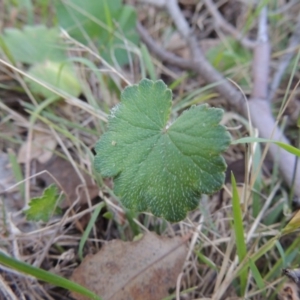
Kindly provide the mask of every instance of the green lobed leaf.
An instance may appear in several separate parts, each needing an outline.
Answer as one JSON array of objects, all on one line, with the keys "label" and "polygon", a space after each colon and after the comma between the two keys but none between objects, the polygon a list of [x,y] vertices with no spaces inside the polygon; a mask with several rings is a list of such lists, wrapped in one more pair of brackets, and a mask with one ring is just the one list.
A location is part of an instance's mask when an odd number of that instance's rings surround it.
[{"label": "green lobed leaf", "polygon": [[48,222],[50,218],[53,214],[57,214],[61,211],[60,210],[57,206],[57,202],[59,197],[56,186],[54,185],[50,185],[49,187],[45,189],[43,195],[40,197],[32,198],[29,204],[30,207],[26,210],[25,211],[26,216],[27,220],[34,221],[39,221]]},{"label": "green lobed leaf", "polygon": [[220,153],[230,145],[230,135],[220,123],[224,111],[217,108],[211,108],[207,105],[194,106],[184,112],[179,118],[169,125],[168,120],[170,116],[172,101],[172,93],[162,81],[152,81],[144,78],[139,84],[128,87],[122,92],[120,104],[113,108],[109,119],[108,130],[96,145],[95,169],[105,177],[115,177],[114,191],[120,198],[125,207],[137,211],[151,211],[155,216],[159,216],[173,222],[182,220],[188,211],[193,210],[198,206],[201,193],[209,194],[221,188],[224,182],[226,165],[224,160]]},{"label": "green lobed leaf", "polygon": [[171,112],[172,98],[172,93],[162,81],[152,81],[144,78],[139,84],[128,87],[122,92],[121,103],[112,109],[109,119],[108,131],[101,138],[96,146],[95,169],[105,177],[114,177],[114,193],[120,197],[125,207],[138,211],[149,211],[172,222],[179,221],[185,218],[187,212],[197,207],[202,193],[211,194],[222,187],[225,176],[226,163],[220,153],[230,145],[230,135],[220,123],[223,114],[223,110],[205,105],[194,106],[187,110],[169,126],[168,121]]}]

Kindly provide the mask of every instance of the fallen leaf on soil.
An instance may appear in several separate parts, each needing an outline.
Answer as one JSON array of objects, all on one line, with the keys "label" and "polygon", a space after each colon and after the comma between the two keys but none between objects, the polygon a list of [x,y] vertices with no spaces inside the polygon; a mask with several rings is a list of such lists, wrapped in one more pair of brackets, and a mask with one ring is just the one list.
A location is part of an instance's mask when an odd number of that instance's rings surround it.
[{"label": "fallen leaf on soil", "polygon": [[53,154],[53,150],[57,147],[57,142],[52,135],[45,132],[35,130],[34,132],[33,130],[33,137],[32,141],[26,141],[20,148],[18,155],[18,162],[21,163],[26,163],[27,159],[28,143],[30,142],[31,146],[30,150],[31,152],[30,157],[32,161],[32,159],[36,159],[41,163],[45,163],[50,160]]},{"label": "fallen leaf on soil", "polygon": [[[62,158],[58,157],[53,157],[51,160],[44,164],[37,163],[36,172],[38,173],[45,170],[52,174],[61,185],[65,194],[66,198],[60,205],[61,208],[66,208],[72,203],[80,197],[78,203],[84,204],[87,203],[87,198],[84,189],[83,184],[81,180],[70,162]],[[94,198],[98,195],[99,189],[97,185],[93,182],[91,177],[83,172],[81,172],[86,184],[86,186],[90,199]],[[45,187],[47,187],[51,184],[55,183],[53,179],[46,173],[42,173],[38,178],[44,182]],[[79,196],[77,193],[77,188],[79,192]],[[70,200],[70,203],[67,201]]]},{"label": "fallen leaf on soil", "polygon": [[299,300],[299,289],[297,285],[293,282],[287,282],[289,283],[285,283],[281,289],[278,294],[278,299],[283,300]]},{"label": "fallen leaf on soil", "polygon": [[[84,286],[94,292],[105,300],[123,300],[127,299],[142,300],[157,300],[166,297],[170,288],[175,288],[177,277],[181,271],[186,257],[187,251],[186,242],[188,237],[177,237],[171,238],[163,237],[150,233],[146,233],[141,240],[130,242],[126,242],[119,240],[114,240],[107,243],[97,254],[87,256],[78,268],[74,272],[72,276],[72,280]],[[72,296],[77,300],[86,300],[89,298],[74,293]]]}]

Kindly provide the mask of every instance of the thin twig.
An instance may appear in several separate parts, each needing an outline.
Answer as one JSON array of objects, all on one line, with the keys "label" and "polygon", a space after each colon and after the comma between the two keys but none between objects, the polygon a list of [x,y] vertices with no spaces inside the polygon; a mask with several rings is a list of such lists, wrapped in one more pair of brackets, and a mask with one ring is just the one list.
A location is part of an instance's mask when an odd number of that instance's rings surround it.
[{"label": "thin twig", "polygon": [[265,6],[260,13],[258,31],[258,43],[254,50],[254,56],[252,65],[253,79],[253,85],[251,97],[254,98],[267,99],[268,91],[269,66],[270,62],[270,48],[268,36],[267,11],[267,7]]},{"label": "thin twig", "polygon": [[152,52],[162,60],[162,61],[167,62],[175,66],[177,66],[183,69],[192,69],[193,67],[192,61],[184,59],[164,49],[151,37],[147,31],[142,25],[139,21],[136,26],[142,40],[147,46],[150,50]]},{"label": "thin twig", "polygon": [[215,26],[230,34],[231,35],[241,43],[244,47],[249,48],[253,48],[256,46],[256,42],[249,39],[244,36],[233,26],[225,20],[215,5],[211,0],[204,0],[204,2],[207,8],[213,17],[215,22],[212,24]]},{"label": "thin twig", "polygon": [[246,242],[249,243],[253,237],[254,234],[267,210],[270,206],[271,203],[280,187],[282,183],[281,180],[279,180],[264,203],[264,204],[259,213],[252,224],[250,229],[247,234]]},{"label": "thin twig", "polygon": [[295,5],[298,4],[299,0],[291,0],[285,4],[280,5],[277,9],[269,12],[269,16],[275,16],[281,14],[282,14],[293,8],[294,8]]},{"label": "thin twig", "polygon": [[208,61],[202,51],[197,41],[186,20],[182,14],[179,8],[178,4],[176,0],[170,0],[166,2],[166,8],[170,15],[178,30],[189,46],[192,53],[193,59],[193,69],[204,78],[206,82],[211,83],[221,83],[215,87],[215,88],[220,95],[224,96],[231,105],[235,106],[237,110],[241,112],[244,110],[243,95],[224,78]]},{"label": "thin twig", "polygon": [[226,98],[230,104],[236,107],[238,111],[242,112],[242,103],[243,96],[233,88],[227,80],[223,77],[208,63],[206,59],[202,53],[201,49],[197,50],[198,55],[195,55],[199,58],[196,63],[192,60],[187,60],[180,57],[164,49],[152,38],[144,27],[138,22],[137,25],[137,29],[143,41],[147,46],[150,50],[153,53],[160,59],[165,62],[169,63],[186,70],[186,69],[194,71],[204,78],[208,83],[221,83],[214,88],[222,95],[228,95],[224,98]]},{"label": "thin twig", "polygon": [[6,300],[17,300],[17,298],[10,287],[9,284],[7,284],[3,277],[2,277],[0,273],[0,290],[2,295],[4,296]]},{"label": "thin twig", "polygon": [[[279,65],[277,71],[274,76],[271,84],[270,87],[268,98],[269,102],[273,100],[277,90],[279,86],[283,76],[295,52],[300,43],[300,16],[299,14],[298,19],[293,34],[290,39],[288,47],[286,52],[282,57],[279,63]],[[288,51],[291,50],[293,51]]]},{"label": "thin twig", "polygon": [[[259,20],[258,43],[254,51],[253,70],[253,83],[252,96],[248,102],[251,118],[254,126],[258,128],[260,136],[265,138],[269,138],[289,144],[289,142],[277,125],[278,120],[276,121],[273,117],[268,99],[268,83],[269,75],[270,53],[270,46],[268,41],[267,14],[267,7],[265,6],[261,12]],[[267,144],[266,148],[263,154],[264,158],[269,150],[274,160],[279,162],[279,168],[286,182],[292,187],[294,180],[292,171],[295,165],[295,156],[281,149],[277,146],[273,144]],[[300,195],[300,168],[298,167],[296,171],[296,178],[295,185],[297,185],[297,195]]]}]

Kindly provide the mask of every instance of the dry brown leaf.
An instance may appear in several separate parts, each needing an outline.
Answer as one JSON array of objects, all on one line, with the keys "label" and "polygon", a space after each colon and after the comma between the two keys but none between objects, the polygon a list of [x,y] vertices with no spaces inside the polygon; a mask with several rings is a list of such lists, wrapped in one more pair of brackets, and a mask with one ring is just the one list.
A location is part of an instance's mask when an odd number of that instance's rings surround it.
[{"label": "dry brown leaf", "polygon": [[[80,198],[78,202],[82,204],[87,203],[87,199],[86,194],[84,190],[83,184],[81,180],[70,162],[62,158],[58,157],[54,157],[45,164],[38,163],[36,168],[36,172],[47,171],[59,182],[62,187],[67,199],[60,205],[63,209],[67,207],[76,200]],[[94,198],[98,195],[99,187],[93,182],[91,177],[86,174],[82,172],[82,176],[85,180],[86,186],[90,199]],[[55,182],[47,173],[42,173],[38,178],[43,181],[46,187]],[[68,201],[69,198],[70,204]]]},{"label": "dry brown leaf", "polygon": [[289,283],[285,283],[282,288],[279,292],[278,297],[281,300],[299,300],[299,289],[297,285],[293,282],[287,282]]},{"label": "dry brown leaf", "polygon": [[[84,286],[94,292],[105,300],[126,300],[130,299],[135,300],[158,300],[168,296],[169,289],[175,287],[177,278],[182,269],[187,252],[186,242],[188,237],[177,237],[171,238],[163,237],[150,233],[146,233],[141,240],[130,242],[126,242],[119,240],[114,240],[107,243],[97,254],[88,256],[84,260],[78,268],[74,272],[72,276],[72,280]],[[73,293],[73,297],[78,300],[86,300],[89,298]]]},{"label": "dry brown leaf", "polygon": [[43,131],[39,131],[35,130],[33,132],[33,136],[32,141],[27,141],[23,143],[19,150],[18,157],[18,162],[21,163],[26,163],[27,159],[28,144],[31,143],[30,154],[31,161],[32,159],[36,159],[41,163],[45,163],[50,160],[53,154],[53,150],[57,147],[57,142],[54,137],[50,134]]}]

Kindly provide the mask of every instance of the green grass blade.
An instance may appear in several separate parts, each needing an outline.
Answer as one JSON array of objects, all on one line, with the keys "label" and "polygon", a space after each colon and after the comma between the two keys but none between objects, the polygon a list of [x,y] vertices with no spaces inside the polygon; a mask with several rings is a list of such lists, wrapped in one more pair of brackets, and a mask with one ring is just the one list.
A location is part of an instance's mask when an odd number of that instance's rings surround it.
[{"label": "green grass blade", "polygon": [[155,68],[152,61],[150,54],[147,48],[143,43],[141,46],[141,49],[142,59],[145,65],[147,71],[149,75],[151,80],[157,80],[157,77],[155,72]]},{"label": "green grass blade", "polygon": [[96,207],[83,234],[79,244],[79,247],[78,254],[81,260],[83,260],[83,248],[86,242],[94,224],[95,223],[98,216],[105,204],[106,203],[102,202]]},{"label": "green grass blade", "polygon": [[288,249],[285,250],[285,261],[284,263],[282,258],[278,259],[271,269],[264,277],[265,281],[269,281],[273,279],[279,274],[281,269],[293,264],[291,263],[295,260],[300,260],[296,258],[299,257],[299,251],[298,246],[300,242],[300,237],[296,238]]},{"label": "green grass blade", "polygon": [[279,241],[280,240],[277,240],[275,245],[276,245],[277,248],[280,254],[283,264],[286,265],[286,256],[285,251],[281,245]]},{"label": "green grass blade", "polygon": [[273,143],[277,144],[280,147],[289,152],[299,157],[300,157],[300,149],[297,148],[288,144],[281,142],[277,142],[277,141]]},{"label": "green grass blade", "polygon": [[173,112],[176,112],[188,107],[193,104],[195,104],[196,98],[198,98],[198,104],[200,99],[204,101],[206,100],[204,99],[209,99],[209,98],[214,96],[214,93],[210,90],[213,88],[219,84],[220,83],[212,83],[198,89],[193,90],[193,91],[188,93],[185,96],[181,97],[179,101],[175,101],[173,105]]},{"label": "green grass blade", "polygon": [[186,73],[184,73],[184,74],[175,80],[170,84],[169,83],[169,87],[171,90],[175,90],[175,88],[177,88],[180,84],[184,83],[182,82],[188,78],[188,74]]},{"label": "green grass blade", "polygon": [[67,279],[33,266],[27,263],[19,261],[7,255],[0,251],[0,263],[6,266],[18,271],[32,276],[38,279],[49,283],[55,286],[61,287],[66,289],[80,294],[90,298],[90,299],[101,300],[101,298],[92,292],[85,288]]},{"label": "green grass blade", "polygon": [[254,218],[256,218],[261,210],[263,204],[262,202],[260,193],[263,185],[262,171],[261,164],[261,158],[262,154],[261,153],[261,147],[258,143],[253,155],[253,165],[252,174],[257,174],[253,187],[255,192],[253,192],[252,209],[252,213]]},{"label": "green grass blade", "polygon": [[[231,174],[232,192],[232,200],[233,216],[233,220],[234,220],[233,224],[235,235],[236,245],[237,249],[237,253],[239,260],[240,263],[244,260],[247,254],[247,249],[244,236],[243,220],[239,197],[235,178],[232,172]],[[241,295],[244,295],[247,283],[247,274],[248,270],[246,268],[244,271],[240,273],[240,279]]]},{"label": "green grass blade", "polygon": [[232,141],[233,146],[235,144],[251,143],[255,142],[268,143],[273,143],[277,145],[288,152],[289,152],[299,157],[300,157],[300,149],[297,148],[285,143],[278,141],[268,139],[260,138],[249,137],[245,137],[234,141]]},{"label": "green grass blade", "polygon": [[237,276],[238,276],[242,273],[249,268],[250,264],[250,260],[253,262],[255,262],[267,252],[273,248],[276,243],[276,242],[280,236],[279,234],[271,239],[254,253],[250,256],[247,262],[238,268],[237,272]]},{"label": "green grass blade", "polygon": [[[113,30],[113,26],[114,28],[113,23],[111,13],[106,0],[104,0],[104,8],[106,21],[106,25],[110,28],[109,29]],[[110,30],[110,34],[112,34],[111,32]]]},{"label": "green grass blade", "polygon": [[216,271],[219,271],[218,268],[214,262],[206,256],[199,251],[197,251],[197,255],[199,260],[203,262],[212,269]]},{"label": "green grass blade", "polygon": [[264,299],[266,297],[265,284],[263,279],[258,269],[251,259],[250,258],[249,262],[253,277],[256,283],[260,290],[262,290],[262,295],[263,293]]},{"label": "green grass blade", "polygon": [[81,131],[97,137],[99,136],[99,132],[95,131],[97,130],[87,128],[82,125],[79,123],[72,122],[59,116],[49,112],[43,111],[41,114],[41,116],[48,118],[49,120],[53,121],[57,124],[60,124],[66,126],[71,129],[77,129]]},{"label": "green grass blade", "polygon": [[2,50],[2,51],[5,55],[11,64],[14,65],[16,64],[15,60],[11,53],[9,49],[6,45],[6,44],[3,39],[1,35],[0,38],[0,50]]}]

